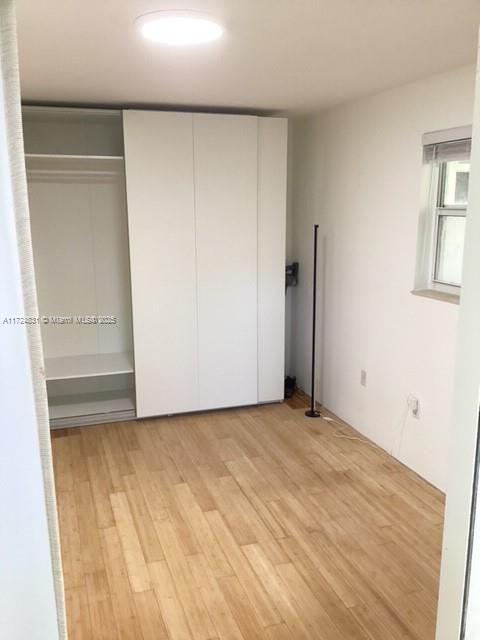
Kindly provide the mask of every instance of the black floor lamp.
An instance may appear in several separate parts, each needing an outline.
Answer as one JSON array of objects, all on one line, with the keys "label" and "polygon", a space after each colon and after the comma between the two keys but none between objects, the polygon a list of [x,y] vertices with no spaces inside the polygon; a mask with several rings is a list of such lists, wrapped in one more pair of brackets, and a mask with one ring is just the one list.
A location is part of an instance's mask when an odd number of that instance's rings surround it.
[{"label": "black floor lamp", "polygon": [[319,224],[314,224],[314,250],[313,273],[313,299],[312,322],[312,358],[311,381],[311,402],[310,409],[305,412],[305,416],[312,418],[320,418],[320,412],[315,409],[315,356],[316,334],[316,297],[317,275],[317,235]]}]

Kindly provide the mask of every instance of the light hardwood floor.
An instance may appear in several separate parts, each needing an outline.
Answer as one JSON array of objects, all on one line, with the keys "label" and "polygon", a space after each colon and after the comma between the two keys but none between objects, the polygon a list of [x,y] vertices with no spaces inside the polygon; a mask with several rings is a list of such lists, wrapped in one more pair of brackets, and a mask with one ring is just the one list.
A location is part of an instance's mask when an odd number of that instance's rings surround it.
[{"label": "light hardwood floor", "polygon": [[302,400],[286,404],[59,431],[52,433],[70,640],[215,640],[406,640],[433,640],[443,515],[443,496],[388,455],[358,441],[334,437],[338,427],[304,417]]}]

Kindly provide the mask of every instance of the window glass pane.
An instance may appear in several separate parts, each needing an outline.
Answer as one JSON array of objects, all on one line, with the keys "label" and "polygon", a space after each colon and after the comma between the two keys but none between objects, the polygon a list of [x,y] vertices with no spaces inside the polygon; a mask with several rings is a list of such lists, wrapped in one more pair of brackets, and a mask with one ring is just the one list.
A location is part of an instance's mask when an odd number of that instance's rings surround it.
[{"label": "window glass pane", "polygon": [[461,281],[466,217],[462,216],[451,216],[443,215],[439,217],[438,225],[437,248],[435,275],[435,279],[442,282],[460,285]]},{"label": "window glass pane", "polygon": [[444,194],[443,202],[445,206],[466,206],[468,201],[468,187],[469,181],[470,163],[466,161],[452,161],[446,163]]}]

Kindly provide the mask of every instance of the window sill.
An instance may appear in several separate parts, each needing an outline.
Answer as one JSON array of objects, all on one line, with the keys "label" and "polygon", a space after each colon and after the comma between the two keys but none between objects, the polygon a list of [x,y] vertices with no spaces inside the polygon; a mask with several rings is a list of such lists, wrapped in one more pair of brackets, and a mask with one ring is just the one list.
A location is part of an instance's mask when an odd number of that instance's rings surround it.
[{"label": "window sill", "polygon": [[460,304],[460,295],[458,294],[448,293],[441,291],[429,289],[415,289],[410,292],[414,295],[427,298],[458,305]]}]

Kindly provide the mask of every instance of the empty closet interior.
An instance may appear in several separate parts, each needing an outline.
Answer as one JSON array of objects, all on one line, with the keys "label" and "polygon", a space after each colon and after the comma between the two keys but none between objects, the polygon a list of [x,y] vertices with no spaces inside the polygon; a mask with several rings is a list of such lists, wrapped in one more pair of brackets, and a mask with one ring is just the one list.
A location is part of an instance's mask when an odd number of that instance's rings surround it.
[{"label": "empty closet interior", "polygon": [[120,111],[26,107],[24,111],[25,151],[34,259],[50,414],[52,426],[67,426],[272,402],[283,400],[284,348],[286,173],[287,128],[285,119],[239,115],[127,110]]},{"label": "empty closet interior", "polygon": [[24,108],[24,138],[34,261],[51,424],[84,422],[88,416],[109,415],[111,419],[135,416],[131,305],[123,143],[121,111],[110,111],[28,108]]}]

